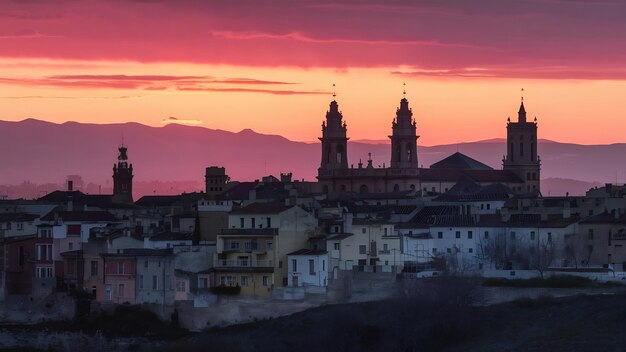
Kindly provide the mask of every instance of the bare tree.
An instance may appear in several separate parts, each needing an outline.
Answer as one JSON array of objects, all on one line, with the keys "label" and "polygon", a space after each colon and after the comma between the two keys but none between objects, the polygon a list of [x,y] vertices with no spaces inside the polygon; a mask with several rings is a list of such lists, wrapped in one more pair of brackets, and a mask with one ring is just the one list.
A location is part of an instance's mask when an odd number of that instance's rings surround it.
[{"label": "bare tree", "polygon": [[572,262],[577,269],[579,266],[588,265],[592,255],[593,251],[593,245],[587,245],[583,239],[580,233],[575,234],[567,235],[565,239],[565,256],[567,260]]},{"label": "bare tree", "polygon": [[535,270],[539,273],[541,279],[544,279],[544,274],[550,267],[555,259],[556,255],[555,247],[551,240],[539,240],[537,248],[530,251],[529,262],[530,269]]},{"label": "bare tree", "polygon": [[497,236],[497,235],[488,239],[480,238],[478,242],[477,257],[479,260],[493,265],[496,269],[501,270],[506,268],[508,263],[511,261],[510,248],[507,248],[507,245],[505,236]]}]

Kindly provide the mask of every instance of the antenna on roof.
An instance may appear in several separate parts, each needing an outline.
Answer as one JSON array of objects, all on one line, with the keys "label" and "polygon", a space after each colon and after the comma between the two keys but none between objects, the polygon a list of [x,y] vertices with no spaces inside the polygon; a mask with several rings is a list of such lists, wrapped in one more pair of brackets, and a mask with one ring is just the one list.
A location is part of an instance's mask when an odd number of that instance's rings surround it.
[{"label": "antenna on roof", "polygon": [[336,97],[336,88],[335,90],[336,86],[335,83],[332,84],[333,88],[333,97],[334,101]]},{"label": "antenna on roof", "polygon": [[406,84],[407,83],[403,82],[403,95],[405,99],[406,97]]},{"label": "antenna on roof", "polygon": [[524,98],[524,88],[521,88],[521,101],[523,104]]}]

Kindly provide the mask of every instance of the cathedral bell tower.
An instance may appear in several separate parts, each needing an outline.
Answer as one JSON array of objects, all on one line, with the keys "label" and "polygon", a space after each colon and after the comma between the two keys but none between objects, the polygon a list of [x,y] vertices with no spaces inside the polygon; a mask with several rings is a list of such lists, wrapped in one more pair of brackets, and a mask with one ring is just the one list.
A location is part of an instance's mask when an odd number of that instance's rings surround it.
[{"label": "cathedral bell tower", "polygon": [[409,103],[405,96],[400,100],[400,106],[396,112],[396,117],[392,123],[392,135],[388,137],[391,139],[391,169],[418,169],[417,150],[417,139],[420,137],[416,135],[416,123],[414,119],[412,111],[409,107]]},{"label": "cathedral bell tower", "polygon": [[511,122],[509,118],[507,125],[507,154],[503,160],[503,168],[516,174],[519,178],[523,180],[524,184],[513,190],[517,193],[534,193],[538,194],[540,191],[540,159],[537,153],[537,122],[536,117],[533,122],[527,122],[527,116],[522,96],[522,101],[518,113],[518,122]]},{"label": "cathedral bell tower", "polygon": [[128,164],[127,147],[122,144],[118,149],[119,152],[117,164],[114,164],[113,171],[113,182],[114,186],[113,191],[113,201],[120,203],[133,203],[132,190],[133,168],[132,164]]},{"label": "cathedral bell tower", "polygon": [[347,148],[347,128],[346,124],[343,120],[342,114],[339,110],[337,102],[334,99],[330,104],[329,109],[326,114],[326,121],[322,123],[322,137],[320,139],[322,146],[322,155],[321,159],[320,170],[327,170],[348,169]]}]

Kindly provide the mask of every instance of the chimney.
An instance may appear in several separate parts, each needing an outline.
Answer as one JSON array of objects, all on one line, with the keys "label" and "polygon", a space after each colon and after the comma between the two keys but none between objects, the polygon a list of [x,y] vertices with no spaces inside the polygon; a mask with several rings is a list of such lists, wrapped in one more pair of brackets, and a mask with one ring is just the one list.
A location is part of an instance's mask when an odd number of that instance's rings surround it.
[{"label": "chimney", "polygon": [[67,191],[71,191],[69,192],[73,191],[73,182],[72,180],[68,180],[67,183]]}]

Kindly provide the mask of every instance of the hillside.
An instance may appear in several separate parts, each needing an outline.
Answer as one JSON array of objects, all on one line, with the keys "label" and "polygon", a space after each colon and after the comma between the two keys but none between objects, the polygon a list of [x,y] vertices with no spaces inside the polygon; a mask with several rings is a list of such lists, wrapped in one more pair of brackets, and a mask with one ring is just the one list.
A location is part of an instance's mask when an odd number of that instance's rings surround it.
[{"label": "hillside", "polygon": [[[183,181],[202,184],[205,166],[224,165],[233,180],[254,180],[264,175],[290,171],[298,179],[314,180],[319,162],[320,144],[291,141],[281,136],[260,134],[248,129],[235,132],[172,124],[162,127],[151,127],[135,123],[115,124],[85,124],[73,122],[57,124],[31,119],[18,122],[0,121],[0,148],[6,152],[0,153],[0,164],[3,168],[0,174],[0,185],[15,185],[27,180],[37,184],[51,183],[62,184],[67,175],[81,175],[85,182],[104,189],[111,187],[111,170],[117,156],[117,147],[123,139],[129,148],[129,155],[135,169],[135,181]],[[573,181],[569,183],[570,194],[579,194],[595,182],[601,183],[623,181],[626,174],[626,144],[598,145],[576,145],[542,140],[538,149],[542,162],[542,178],[566,178]],[[504,140],[494,139],[456,145],[420,146],[418,151],[419,163],[426,167],[458,150],[495,168],[499,168],[505,149]],[[387,164],[389,157],[389,145],[378,141],[350,142],[349,149],[350,163],[356,166],[360,158],[364,162],[371,151],[375,166]],[[564,183],[549,189],[544,189],[544,193],[562,194]]]}]

